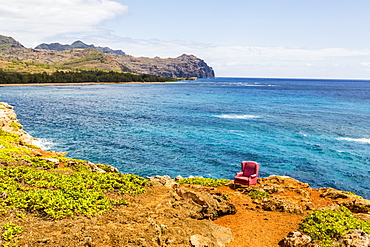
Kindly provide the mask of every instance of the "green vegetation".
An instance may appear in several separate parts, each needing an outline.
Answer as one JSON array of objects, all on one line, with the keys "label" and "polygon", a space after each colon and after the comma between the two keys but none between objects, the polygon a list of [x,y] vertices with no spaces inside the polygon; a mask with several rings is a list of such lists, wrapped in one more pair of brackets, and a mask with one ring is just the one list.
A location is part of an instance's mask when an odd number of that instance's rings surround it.
[{"label": "green vegetation", "polygon": [[315,211],[307,216],[302,222],[300,226],[300,230],[305,233],[311,236],[314,242],[320,244],[320,246],[325,247],[335,246],[334,243],[340,236],[344,236],[348,230],[353,229],[361,229],[370,234],[370,222],[361,220],[354,217],[350,210],[345,207],[340,207],[338,211],[328,210]]},{"label": "green vegetation", "polygon": [[[49,157],[59,162],[53,162],[42,157],[32,157],[33,149],[20,145],[19,137],[15,134],[0,129],[0,160],[2,164],[0,170],[0,197],[2,197],[0,205],[0,213],[4,214],[16,210],[16,216],[23,219],[25,216],[24,212],[34,213],[40,216],[55,219],[59,219],[81,215],[89,217],[97,214],[101,214],[110,210],[115,206],[128,204],[124,197],[127,195],[133,195],[146,192],[145,187],[153,184],[145,179],[133,174],[111,173],[112,172],[98,173],[89,171],[89,166],[87,161],[79,160],[63,157]],[[14,232],[13,228],[9,228],[4,234],[10,239]],[[110,166],[106,166],[105,170],[109,170]],[[99,164],[99,167],[104,168],[104,165]],[[63,164],[63,167],[59,167],[58,164]]]},{"label": "green vegetation", "polygon": [[73,65],[78,64],[84,62],[90,62],[95,60],[100,62],[102,63],[106,63],[108,62],[107,58],[104,54],[98,53],[97,54],[93,54],[77,59],[70,62],[65,63],[65,65]]},{"label": "green vegetation", "polygon": [[205,178],[201,178],[195,177],[193,178],[189,178],[183,179],[176,181],[177,183],[182,184],[197,184],[205,186],[215,187],[222,186],[231,181],[227,179],[219,179]]},{"label": "green vegetation", "polygon": [[22,232],[23,231],[23,227],[15,225],[16,224],[11,223],[7,223],[2,226],[2,229],[6,231],[1,234],[3,235],[1,235],[4,240],[8,241],[12,239]]},{"label": "green vegetation", "polygon": [[15,122],[13,122],[11,123],[11,127],[12,127],[17,130],[22,129],[22,126],[19,124]]},{"label": "green vegetation", "polygon": [[272,195],[270,195],[270,194],[263,191],[262,191],[253,190],[249,192],[248,195],[249,197],[250,195],[251,199],[262,199],[270,197],[272,197]]},{"label": "green vegetation", "polygon": [[70,71],[70,72],[59,71],[55,72],[49,74],[45,72],[41,73],[8,73],[0,70],[0,84],[16,84],[39,83],[71,83],[94,82],[156,82],[173,81],[173,78],[152,75],[125,73],[110,71],[108,72],[100,70],[90,70],[75,72]]},{"label": "green vegetation", "polygon": [[57,219],[79,215],[92,216],[96,214],[101,214],[112,209],[112,205],[128,204],[123,198],[115,199],[109,199],[106,193],[110,191],[115,193],[115,197],[121,197],[125,194],[139,194],[145,192],[145,188],[150,182],[136,175],[129,174],[113,173],[77,172],[70,175],[65,175],[60,173],[38,170],[31,167],[5,167],[0,170],[0,191],[7,196],[2,203],[0,207],[10,209],[15,208]]}]

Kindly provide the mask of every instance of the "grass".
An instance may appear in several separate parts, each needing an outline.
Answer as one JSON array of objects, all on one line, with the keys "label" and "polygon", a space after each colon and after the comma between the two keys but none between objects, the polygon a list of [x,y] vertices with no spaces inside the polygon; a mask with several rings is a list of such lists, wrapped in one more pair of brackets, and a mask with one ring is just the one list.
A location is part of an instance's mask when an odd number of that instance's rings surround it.
[{"label": "grass", "polygon": [[177,183],[182,184],[197,184],[205,186],[216,187],[222,186],[231,181],[227,179],[220,179],[204,178],[200,178],[196,177],[194,178],[189,178],[183,179],[176,181]]},{"label": "grass", "polygon": [[248,197],[249,195],[251,199],[258,199],[260,200],[266,198],[271,197],[273,196],[263,191],[262,191],[253,190],[249,192],[248,195]]}]

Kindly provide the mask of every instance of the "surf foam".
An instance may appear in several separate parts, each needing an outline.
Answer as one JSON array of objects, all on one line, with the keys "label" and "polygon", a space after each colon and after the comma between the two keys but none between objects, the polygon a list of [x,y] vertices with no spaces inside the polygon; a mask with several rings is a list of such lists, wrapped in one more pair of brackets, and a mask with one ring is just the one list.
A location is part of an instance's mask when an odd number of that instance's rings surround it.
[{"label": "surf foam", "polygon": [[228,114],[224,114],[220,115],[215,115],[215,117],[227,119],[249,119],[260,118],[259,116],[253,115],[244,115]]},{"label": "surf foam", "polygon": [[370,138],[354,138],[344,137],[340,137],[342,138],[337,138],[337,140],[342,140],[356,142],[363,144],[370,144]]}]

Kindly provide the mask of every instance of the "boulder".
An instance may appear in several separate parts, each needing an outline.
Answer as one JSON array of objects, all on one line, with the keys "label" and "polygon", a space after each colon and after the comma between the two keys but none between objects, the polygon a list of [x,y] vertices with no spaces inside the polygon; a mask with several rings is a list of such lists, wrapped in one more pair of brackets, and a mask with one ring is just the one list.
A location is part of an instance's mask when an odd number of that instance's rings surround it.
[{"label": "boulder", "polygon": [[320,197],[329,198],[335,200],[338,205],[347,207],[349,209],[354,213],[369,213],[370,211],[370,200],[364,199],[363,198],[359,196],[334,189],[330,188],[320,188],[319,191],[320,193]]},{"label": "boulder", "polygon": [[305,247],[309,245],[312,240],[310,236],[305,234],[298,231],[292,231],[294,232],[290,232],[284,239],[279,242],[279,246],[284,247]]},{"label": "boulder", "polygon": [[89,166],[91,171],[93,172],[97,172],[102,173],[107,172],[105,171],[97,166],[97,165],[91,162],[87,162],[88,166]]},{"label": "boulder", "polygon": [[370,245],[370,235],[365,232],[364,231],[359,229],[354,229],[356,230],[351,230],[343,237],[342,238],[343,244],[347,247],[369,247]]},{"label": "boulder", "polygon": [[167,175],[159,176],[161,175],[157,175],[153,177],[147,177],[148,180],[156,184],[160,184],[163,185],[168,188],[176,188],[180,186],[169,176]]},{"label": "boulder", "polygon": [[283,212],[287,213],[298,214],[303,214],[303,208],[299,205],[290,201],[276,198],[265,198],[262,202],[262,208],[267,211]]},{"label": "boulder", "polygon": [[205,230],[207,234],[203,235],[199,234],[192,235],[190,238],[190,242],[192,246],[197,247],[226,247],[228,243],[230,243],[234,238],[231,229],[217,225],[212,223],[212,224],[207,225],[207,229],[203,229]]},{"label": "boulder", "polygon": [[182,199],[191,203],[195,206],[196,216],[199,219],[209,219],[214,220],[223,215],[235,214],[236,212],[235,206],[227,201],[221,197],[217,195],[213,195],[209,193],[200,191],[193,191],[186,188],[176,189],[176,194]]},{"label": "boulder", "polygon": [[207,237],[203,236],[199,234],[195,234],[197,235],[192,235],[190,238],[190,243],[195,247],[205,247],[212,246],[213,244],[211,239]]}]

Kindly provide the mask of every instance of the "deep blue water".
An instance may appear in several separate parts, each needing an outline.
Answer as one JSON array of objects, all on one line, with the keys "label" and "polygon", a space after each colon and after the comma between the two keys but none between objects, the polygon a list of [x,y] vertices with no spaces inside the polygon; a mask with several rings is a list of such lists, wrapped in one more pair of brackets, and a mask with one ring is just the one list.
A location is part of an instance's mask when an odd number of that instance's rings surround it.
[{"label": "deep blue water", "polygon": [[187,176],[191,175],[231,179],[240,169],[240,162],[244,160],[255,160],[261,164],[260,176],[287,175],[316,187],[332,187],[337,189],[351,191],[370,199],[370,81],[319,80],[217,78],[184,83],[160,84],[45,86],[0,87],[0,100],[14,106],[20,120],[28,132],[41,140],[51,150],[68,152],[68,156],[113,165],[123,172],[147,176],[168,174],[173,177],[177,175]]}]

